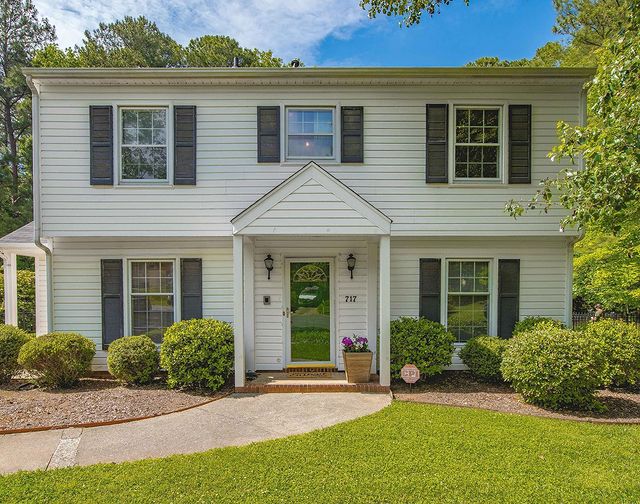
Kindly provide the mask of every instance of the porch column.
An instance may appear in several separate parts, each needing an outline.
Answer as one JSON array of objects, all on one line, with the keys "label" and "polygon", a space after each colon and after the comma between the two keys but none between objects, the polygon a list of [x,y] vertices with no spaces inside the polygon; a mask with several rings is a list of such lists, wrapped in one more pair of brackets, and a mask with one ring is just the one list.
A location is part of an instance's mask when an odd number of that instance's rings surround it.
[{"label": "porch column", "polygon": [[244,241],[242,236],[233,235],[233,272],[234,294],[233,300],[234,304],[234,355],[235,387],[243,387],[245,383],[244,341],[244,280],[243,247]]},{"label": "porch column", "polygon": [[379,251],[379,334],[380,348],[378,349],[380,361],[380,385],[385,386],[390,386],[390,318],[391,314],[390,305],[390,236],[380,236]]},{"label": "porch column", "polygon": [[255,334],[254,311],[254,239],[250,237],[244,237],[244,328],[244,337],[245,369],[255,371]]},{"label": "porch column", "polygon": [[17,255],[14,253],[7,253],[2,255],[4,262],[4,306],[5,312],[4,316],[5,320],[5,324],[10,325],[18,326],[17,279]]}]

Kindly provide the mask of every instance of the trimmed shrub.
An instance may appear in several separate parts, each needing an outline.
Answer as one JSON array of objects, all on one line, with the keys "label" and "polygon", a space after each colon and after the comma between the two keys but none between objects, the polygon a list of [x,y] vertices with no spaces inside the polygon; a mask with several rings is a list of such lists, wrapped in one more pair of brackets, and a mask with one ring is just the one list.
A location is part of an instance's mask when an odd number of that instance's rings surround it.
[{"label": "trimmed shrub", "polygon": [[95,354],[95,344],[87,338],[77,333],[67,332],[54,332],[33,339],[25,344],[20,351],[18,361],[26,370],[36,375],[38,384],[42,386],[63,388],[72,386],[90,370],[91,362]]},{"label": "trimmed shrub", "polygon": [[[18,312],[18,326],[29,333],[35,332],[35,272],[28,270],[17,270],[17,290]],[[0,273],[0,320],[4,320],[4,278],[2,273]]]},{"label": "trimmed shrub", "polygon": [[509,341],[493,336],[477,336],[470,339],[460,351],[460,357],[464,363],[475,376],[483,380],[494,381],[502,381],[502,374],[500,368],[504,352]]},{"label": "trimmed shrub", "polygon": [[21,367],[18,362],[18,357],[21,347],[34,337],[23,330],[11,325],[4,325],[3,323],[0,327],[0,383],[7,383]]},{"label": "trimmed shrub", "polygon": [[233,342],[233,330],[230,324],[212,319],[193,319],[175,323],[165,331],[160,353],[161,365],[168,372],[167,383],[170,388],[180,387],[205,388],[216,390],[222,386],[232,371],[234,357]]},{"label": "trimmed shrub", "polygon": [[536,328],[539,324],[543,324],[549,326],[562,329],[567,327],[561,322],[555,319],[548,317],[536,316],[531,317],[527,317],[524,319],[517,322],[514,327],[513,332],[513,337],[519,333],[532,330]]},{"label": "trimmed shrub", "polygon": [[599,340],[587,337],[584,333],[540,324],[533,330],[522,332],[513,337],[504,353],[501,367],[502,375],[525,400],[538,405],[554,409],[567,408],[590,409],[602,406],[595,400],[594,393],[602,384],[606,361],[603,343]]},{"label": "trimmed shrub", "polygon": [[603,381],[605,386],[624,387],[637,384],[640,380],[640,330],[633,324],[611,319],[605,319],[585,325],[583,330],[586,337],[593,339],[600,339],[603,343],[606,354],[606,367]]},{"label": "trimmed shrub", "polygon": [[454,349],[455,337],[441,324],[422,318],[403,317],[391,322],[390,346],[391,356],[391,374],[393,378],[399,378],[402,367],[410,363],[418,367],[422,376],[431,376],[441,372],[445,366],[450,365]]},{"label": "trimmed shrub", "polygon": [[155,343],[147,336],[139,335],[120,338],[109,344],[107,360],[108,371],[117,379],[122,382],[129,384],[145,384],[150,382],[158,371],[159,365],[159,355]]}]

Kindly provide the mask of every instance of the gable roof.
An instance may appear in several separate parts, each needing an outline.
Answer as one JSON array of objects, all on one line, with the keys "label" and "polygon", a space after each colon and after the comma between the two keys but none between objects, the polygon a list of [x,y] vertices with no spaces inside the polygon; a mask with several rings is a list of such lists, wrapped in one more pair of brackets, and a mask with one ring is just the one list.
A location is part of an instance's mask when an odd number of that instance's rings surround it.
[{"label": "gable roof", "polygon": [[0,244],[34,244],[34,225],[33,221],[0,238]]},{"label": "gable roof", "polygon": [[234,234],[251,235],[276,234],[301,235],[385,235],[390,233],[391,219],[339,180],[312,161],[299,170],[244,210],[231,220]]}]

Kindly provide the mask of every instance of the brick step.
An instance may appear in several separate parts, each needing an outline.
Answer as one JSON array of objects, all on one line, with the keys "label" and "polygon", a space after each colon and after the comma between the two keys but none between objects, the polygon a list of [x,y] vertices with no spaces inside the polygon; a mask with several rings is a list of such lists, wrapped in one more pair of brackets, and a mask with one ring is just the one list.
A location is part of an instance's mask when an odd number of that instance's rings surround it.
[{"label": "brick step", "polygon": [[234,392],[239,393],[261,394],[266,393],[307,393],[330,392],[361,393],[361,392],[376,393],[390,393],[390,387],[386,386],[382,386],[377,383],[349,384],[313,384],[315,383],[297,384],[253,384],[249,383],[243,387],[236,387]]}]

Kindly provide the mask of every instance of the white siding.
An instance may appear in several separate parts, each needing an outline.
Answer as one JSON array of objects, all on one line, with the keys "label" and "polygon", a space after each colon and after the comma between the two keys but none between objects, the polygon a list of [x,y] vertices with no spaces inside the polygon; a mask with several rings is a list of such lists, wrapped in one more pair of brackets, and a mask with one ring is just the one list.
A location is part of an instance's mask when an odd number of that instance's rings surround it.
[{"label": "white siding", "polygon": [[303,234],[380,234],[380,229],[351,207],[314,180],[310,180],[284,198],[243,230],[244,234],[286,234],[290,235]]},{"label": "white siding", "polygon": [[[557,233],[559,213],[531,214],[515,221],[503,212],[504,203],[511,198],[528,198],[535,190],[537,182],[558,172],[559,167],[546,157],[556,141],[556,122],[561,119],[575,123],[579,120],[579,85],[474,84],[459,81],[452,85],[409,87],[341,86],[253,87],[193,86],[55,86],[43,83],[40,100],[42,217],[45,236],[210,236],[231,234],[230,219],[300,168],[305,163],[256,164],[256,106],[261,105],[364,105],[364,164],[319,163],[393,220],[393,235],[528,235]],[[198,183],[197,187],[90,187],[89,182],[89,104],[131,105],[148,104],[163,105],[192,104],[197,106],[198,138],[197,154]],[[527,103],[533,105],[533,185],[425,185],[425,106],[427,102],[459,104]]]},{"label": "white siding", "polygon": [[[167,239],[153,240],[137,239],[119,240],[91,239],[59,239],[55,241],[53,272],[54,296],[54,322],[56,331],[76,331],[94,340],[98,349],[94,365],[95,369],[105,369],[106,352],[102,351],[100,258],[165,258],[198,257],[203,259],[203,316],[233,322],[232,266],[231,239]],[[125,335],[130,332],[125,327]]]},{"label": "white siding", "polygon": [[[339,342],[344,337],[355,335],[370,336],[367,323],[368,249],[365,239],[300,237],[279,239],[255,239],[255,356],[256,368],[260,370],[281,369],[286,365],[284,333],[283,305],[283,295],[285,283],[284,272],[285,258],[333,258],[335,266],[334,277],[337,284],[332,287],[335,294],[334,312],[337,364],[342,370],[342,359]],[[357,259],[353,281],[346,266],[346,257],[352,252]],[[267,280],[267,274],[263,261],[267,254],[271,254],[274,261],[274,269],[271,273],[271,280]],[[356,303],[348,303],[344,300],[347,295],[356,297]],[[266,306],[262,303],[265,295],[271,296],[271,304]]]},{"label": "white siding", "polygon": [[38,256],[34,257],[35,265],[35,318],[36,316],[35,325],[36,334],[39,335],[47,333],[47,293],[46,256]]},{"label": "white siding", "polygon": [[[417,317],[419,313],[419,258],[468,258],[491,259],[494,263],[500,258],[513,258],[520,259],[520,318],[538,315],[552,317],[566,322],[566,304],[571,298],[566,295],[566,279],[568,270],[567,257],[567,243],[565,239],[551,238],[528,239],[522,238],[506,239],[452,239],[392,239],[391,288],[391,308],[392,318],[407,316]],[[496,270],[494,266],[489,283],[492,287],[489,334],[496,335],[497,301],[497,281]],[[444,309],[445,301],[443,284],[441,301]],[[459,366],[460,362],[457,356],[454,360],[454,365]]]}]

